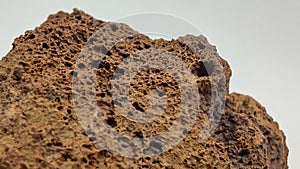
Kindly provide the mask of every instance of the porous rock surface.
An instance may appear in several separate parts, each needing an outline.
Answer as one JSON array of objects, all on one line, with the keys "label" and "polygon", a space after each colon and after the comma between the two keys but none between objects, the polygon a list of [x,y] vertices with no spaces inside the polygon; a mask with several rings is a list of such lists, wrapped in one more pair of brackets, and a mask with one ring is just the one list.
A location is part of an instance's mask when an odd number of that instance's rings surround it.
[{"label": "porous rock surface", "polygon": [[[13,42],[13,49],[0,61],[0,168],[125,168],[160,168],[173,169],[192,168],[244,168],[283,169],[287,168],[287,157],[288,153],[283,132],[279,130],[278,124],[267,114],[265,108],[251,97],[235,93],[228,94],[231,71],[228,63],[217,54],[215,47],[209,44],[204,36],[197,37],[201,48],[200,62],[194,54],[182,41],[192,39],[191,35],[168,41],[161,39],[153,40],[146,36],[141,34],[134,35],[117,44],[107,52],[107,56],[95,69],[98,74],[95,89],[90,95],[96,96],[99,106],[107,110],[103,115],[108,124],[119,132],[128,136],[141,138],[150,137],[170,127],[178,109],[178,87],[175,80],[169,75],[159,70],[151,69],[138,73],[130,85],[130,98],[133,106],[142,112],[150,106],[147,97],[151,88],[158,88],[168,95],[168,106],[165,110],[166,115],[150,124],[140,125],[122,117],[114,108],[110,91],[111,78],[116,68],[126,57],[135,52],[147,49],[160,49],[167,50],[185,61],[195,76],[203,100],[209,99],[211,93],[208,81],[209,75],[218,77],[218,74],[211,74],[214,65],[210,61],[211,57],[218,58],[224,68],[226,85],[221,90],[226,92],[225,112],[213,134],[206,140],[200,143],[197,136],[206,116],[207,107],[202,103],[200,112],[198,114],[196,123],[183,140],[175,147],[155,157],[143,157],[131,158],[112,153],[96,145],[97,136],[93,136],[93,131],[85,131],[80,124],[74,108],[74,99],[72,93],[72,77],[76,75],[76,61],[82,49],[96,31],[108,23],[96,19],[76,9],[71,14],[60,12],[49,16],[48,20],[34,30],[28,31]],[[95,48],[95,52],[101,49]]]}]

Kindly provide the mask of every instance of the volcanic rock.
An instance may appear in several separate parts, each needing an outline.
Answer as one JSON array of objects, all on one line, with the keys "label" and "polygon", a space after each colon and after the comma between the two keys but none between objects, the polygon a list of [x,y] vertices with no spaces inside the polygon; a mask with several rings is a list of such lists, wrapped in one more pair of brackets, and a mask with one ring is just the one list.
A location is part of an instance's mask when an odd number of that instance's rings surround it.
[{"label": "volcanic rock", "polygon": [[[218,55],[216,48],[208,43],[207,39],[202,35],[197,37],[189,35],[170,41],[159,39],[153,40],[142,34],[136,33],[115,44],[110,48],[99,46],[105,38],[110,38],[109,33],[105,36],[97,36],[97,32],[112,23],[97,20],[81,11],[75,8],[72,14],[61,12],[49,16],[45,23],[33,30],[27,31],[13,42],[13,49],[0,61],[0,153],[0,168],[125,168],[162,168],[169,169],[196,168],[243,168],[286,169],[288,151],[283,132],[279,129],[278,125],[267,113],[264,107],[249,96],[235,93],[229,93],[229,82],[231,74],[231,70],[228,63]],[[79,110],[87,104],[77,102],[76,98],[83,100],[91,97],[96,99],[95,103],[103,110],[102,115],[95,115],[96,120],[104,120],[111,128],[125,136],[139,138],[150,138],[163,132],[176,123],[181,105],[179,84],[173,76],[159,69],[153,68],[141,71],[135,75],[129,86],[129,101],[136,110],[143,113],[151,107],[149,97],[153,89],[157,89],[158,95],[165,98],[167,103],[164,114],[150,123],[138,123],[127,118],[133,115],[129,112],[124,116],[114,107],[119,103],[113,101],[112,87],[116,73],[122,76],[127,69],[118,69],[119,65],[128,58],[134,58],[136,53],[143,55],[148,54],[142,52],[151,50],[166,51],[184,61],[195,79],[201,101],[197,110],[195,123],[188,131],[184,130],[184,138],[175,146],[165,151],[163,146],[158,142],[151,142],[145,152],[153,153],[158,152],[157,156],[127,157],[110,151],[96,144],[104,138],[79,119],[92,111],[85,109]],[[89,82],[89,74],[80,74],[80,70],[90,68],[96,75],[94,80],[90,80],[94,85],[94,90],[83,93],[76,93],[73,85]],[[200,142],[199,137],[205,127],[213,127],[214,123],[207,123],[207,119],[218,122],[212,133],[206,133],[208,137]],[[224,105],[217,101],[216,109],[211,107],[216,85]],[[122,25],[110,28],[116,32],[122,33],[126,26]],[[162,58],[167,58],[168,54],[162,51]],[[86,51],[92,51],[91,57]],[[198,51],[190,47],[194,45]],[[184,89],[191,86],[183,85]],[[103,56],[102,61],[97,56]],[[224,114],[218,111],[224,109]],[[184,108],[192,110],[190,106]],[[76,77],[82,77],[76,81]],[[183,123],[183,118],[179,123]]]}]

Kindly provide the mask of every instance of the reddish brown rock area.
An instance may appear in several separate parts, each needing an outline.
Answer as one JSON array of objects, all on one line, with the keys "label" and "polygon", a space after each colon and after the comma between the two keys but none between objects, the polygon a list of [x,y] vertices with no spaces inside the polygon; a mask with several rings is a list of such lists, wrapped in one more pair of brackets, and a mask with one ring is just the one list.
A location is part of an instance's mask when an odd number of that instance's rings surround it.
[{"label": "reddish brown rock area", "polygon": [[[48,20],[34,30],[28,31],[13,42],[13,49],[0,61],[0,168],[108,168],[115,169],[154,168],[175,169],[192,168],[196,169],[209,168],[232,169],[230,168],[284,169],[288,168],[287,163],[288,150],[285,141],[285,137],[278,125],[266,112],[265,108],[251,97],[235,93],[228,93],[231,70],[227,62],[218,55],[215,47],[209,44],[205,36],[199,36],[197,42],[201,47],[200,61],[195,55],[182,41],[189,41],[193,36],[189,35],[175,40],[168,41],[161,39],[153,40],[143,34],[137,34],[117,44],[107,52],[105,57],[99,66],[94,67],[97,73],[95,91],[90,94],[96,97],[99,106],[106,110],[103,117],[110,126],[120,133],[133,137],[143,138],[150,137],[170,127],[178,112],[178,86],[172,76],[156,69],[151,69],[139,72],[131,83],[129,91],[130,95],[130,100],[136,109],[143,111],[149,107],[149,101],[146,97],[152,88],[158,88],[166,93],[168,104],[165,110],[165,115],[152,123],[143,125],[131,121],[121,116],[114,108],[110,91],[111,77],[114,72],[123,59],[135,52],[147,49],[160,49],[168,51],[183,60],[191,69],[201,93],[200,97],[204,99],[195,124],[180,143],[176,146],[158,156],[152,157],[139,157],[135,158],[123,157],[103,149],[96,144],[97,135],[93,136],[93,131],[85,131],[80,124],[74,108],[74,99],[72,93],[72,77],[78,75],[74,68],[88,65],[76,65],[77,60],[84,46],[97,30],[109,23],[98,20],[76,9],[71,14],[60,12],[49,16]],[[197,137],[207,115],[207,105],[205,101],[211,96],[209,78],[221,79],[218,74],[211,74],[214,65],[211,61],[212,57],[217,58],[223,66],[226,84],[219,90],[226,91],[225,111],[213,134],[206,140],[200,143]],[[93,48],[97,51],[102,49]]]}]

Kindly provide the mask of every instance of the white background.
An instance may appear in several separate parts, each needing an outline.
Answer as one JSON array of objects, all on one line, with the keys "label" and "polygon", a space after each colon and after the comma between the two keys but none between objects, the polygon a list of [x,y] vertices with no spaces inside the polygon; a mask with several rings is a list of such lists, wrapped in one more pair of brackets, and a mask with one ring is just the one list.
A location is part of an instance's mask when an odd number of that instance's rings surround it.
[{"label": "white background", "polygon": [[113,21],[125,16],[139,13],[150,12],[156,12],[173,15],[184,19],[196,27],[208,38],[210,43],[216,45],[219,53],[224,58],[229,62],[233,71],[233,75],[231,79],[231,92],[239,92],[245,94],[251,95],[267,108],[269,114],[279,123],[280,127],[285,133],[287,137],[287,143],[290,151],[289,156],[289,167],[293,169],[300,168],[300,136],[299,132],[300,128],[298,105],[299,104],[300,84],[299,74],[300,72],[299,44],[300,34],[300,1],[294,0],[225,0],[221,1],[211,0],[200,1],[202,0],[179,1],[173,0],[147,0],[149,1],[135,0],[127,1],[123,0],[117,1],[113,0],[105,1],[77,0],[70,1],[62,0],[21,0],[17,1],[13,0],[7,1],[1,0],[0,11],[0,56],[5,56],[12,47],[13,39],[24,33],[27,29],[33,29],[38,26],[47,19],[47,16],[60,10],[71,12],[74,7],[81,9],[99,19]]}]

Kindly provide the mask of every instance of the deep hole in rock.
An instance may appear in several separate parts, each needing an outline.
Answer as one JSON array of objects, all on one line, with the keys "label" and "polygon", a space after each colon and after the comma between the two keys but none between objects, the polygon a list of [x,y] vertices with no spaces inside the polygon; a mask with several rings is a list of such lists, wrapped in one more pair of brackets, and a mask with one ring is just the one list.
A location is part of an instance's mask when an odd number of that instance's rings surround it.
[{"label": "deep hole in rock", "polygon": [[42,45],[43,48],[48,49],[49,47],[49,45],[48,44],[44,42]]},{"label": "deep hole in rock", "polygon": [[106,119],[106,121],[108,124],[109,125],[112,127],[118,126],[117,125],[117,123],[114,117],[108,117],[110,118]]},{"label": "deep hole in rock", "polygon": [[239,154],[239,155],[244,156],[250,154],[250,151],[248,149],[244,149],[240,151]]},{"label": "deep hole in rock", "polygon": [[83,163],[87,163],[87,159],[86,158],[82,158],[81,160]]},{"label": "deep hole in rock", "polygon": [[143,112],[145,111],[142,107],[141,108],[137,102],[135,102],[131,105],[137,110]]}]

